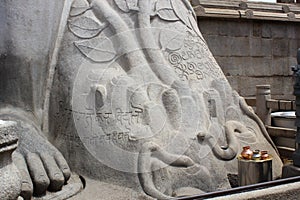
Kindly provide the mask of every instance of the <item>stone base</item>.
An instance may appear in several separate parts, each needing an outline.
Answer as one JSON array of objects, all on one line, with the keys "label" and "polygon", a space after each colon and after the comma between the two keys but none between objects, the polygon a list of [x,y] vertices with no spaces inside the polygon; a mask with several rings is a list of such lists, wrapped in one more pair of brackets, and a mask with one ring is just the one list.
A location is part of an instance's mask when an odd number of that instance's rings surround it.
[{"label": "stone base", "polygon": [[154,200],[154,199],[146,195],[133,190],[133,189],[122,187],[123,186],[114,185],[107,183],[95,180],[85,177],[86,187],[80,193],[75,196],[72,197],[68,200],[78,200],[89,199],[94,200],[98,199],[113,200],[132,200],[136,199],[141,200]]},{"label": "stone base", "polygon": [[[57,192],[51,192],[47,191],[46,195],[41,197],[35,197],[31,199],[33,200],[63,200],[68,199],[78,194],[83,188],[84,187],[82,182],[78,175],[74,174],[73,173],[67,185],[63,186],[62,190]],[[24,198],[20,198],[18,199],[22,199]]]},{"label": "stone base", "polygon": [[284,167],[283,165],[282,172],[282,178],[287,178],[291,177],[300,176],[300,167],[299,167],[292,165],[285,165]]}]

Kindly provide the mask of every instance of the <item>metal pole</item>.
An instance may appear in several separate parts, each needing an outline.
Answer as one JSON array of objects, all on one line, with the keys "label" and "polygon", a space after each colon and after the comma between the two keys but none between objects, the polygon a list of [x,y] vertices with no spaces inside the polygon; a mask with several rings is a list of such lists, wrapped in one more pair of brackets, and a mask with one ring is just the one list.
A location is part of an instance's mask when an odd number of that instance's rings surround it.
[{"label": "metal pole", "polygon": [[232,189],[218,191],[197,195],[185,197],[180,197],[170,199],[172,200],[199,200],[206,199],[223,196],[228,195],[236,194],[239,193],[246,192],[263,189],[275,186],[287,184],[291,183],[298,182],[300,181],[300,176],[296,176],[298,177],[294,177],[276,180],[262,183],[259,183],[251,185],[243,186],[235,188],[230,188]]}]

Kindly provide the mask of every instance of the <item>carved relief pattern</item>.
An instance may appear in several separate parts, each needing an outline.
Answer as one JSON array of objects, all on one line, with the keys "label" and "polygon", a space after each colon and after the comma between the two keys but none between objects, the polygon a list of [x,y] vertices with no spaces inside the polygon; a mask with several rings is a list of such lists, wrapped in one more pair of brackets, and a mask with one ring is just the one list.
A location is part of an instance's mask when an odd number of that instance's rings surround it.
[{"label": "carved relief pattern", "polygon": [[[80,136],[83,141],[93,151],[101,154],[101,150],[106,147],[113,150],[111,156],[115,156],[115,149],[129,150],[124,156],[131,152],[138,153],[138,170],[154,172],[146,167],[152,166],[152,161],[157,159],[167,164],[170,169],[180,166],[191,167],[200,164],[199,160],[193,159],[187,155],[184,162],[180,163],[181,154],[171,148],[165,153],[159,149],[171,141],[170,132],[178,133],[178,138],[171,135],[175,142],[188,136],[180,135],[181,131],[189,132],[185,128],[179,129],[181,125],[188,121],[194,120],[196,125],[198,119],[192,119],[192,115],[198,118],[198,114],[193,114],[200,111],[200,107],[196,106],[196,98],[202,98],[202,94],[193,96],[191,95],[194,91],[189,81],[210,82],[224,77],[221,70],[211,54],[199,31],[192,11],[187,0],[149,0],[147,5],[147,0],[113,0],[113,8],[109,2],[98,0],[99,6],[92,7],[98,12],[89,11],[89,6],[84,4],[75,6],[68,24],[70,32],[80,40],[73,43],[80,53],[93,63],[93,67],[99,67],[99,79],[91,80],[94,84],[102,84],[108,92],[99,91],[101,95],[101,106],[96,108],[94,91],[90,102],[81,97],[91,88],[85,87],[76,93],[82,101],[75,110],[68,110],[73,116],[76,124],[83,130]],[[213,121],[212,125],[215,129],[207,130],[203,136],[207,144],[207,150],[215,159],[224,160],[232,160],[237,155],[239,143],[235,140],[241,140],[246,129],[235,121],[225,121],[219,123],[222,113],[218,108],[221,100],[211,98],[201,112],[208,116],[207,123]],[[146,174],[141,173],[141,185],[147,194],[159,199],[167,198]],[[149,79],[162,88],[148,91],[149,87],[143,87],[134,96],[140,98],[134,98],[132,102],[128,98],[138,85],[148,84]],[[218,144],[219,139],[217,134],[225,130],[228,146],[227,150]],[[106,76],[101,71],[114,65],[120,69],[120,74],[113,71]],[[175,159],[177,164],[173,166],[169,164],[169,159]],[[136,70],[146,71],[153,74],[146,76]],[[120,60],[113,60],[119,58],[117,54],[124,56],[125,63]],[[158,98],[150,98],[150,91],[156,93]],[[202,145],[198,140],[193,145],[197,148]],[[165,95],[167,103],[161,102],[162,95]],[[191,133],[189,137],[198,138],[197,134]],[[157,158],[151,152],[162,153]],[[240,137],[236,137],[236,127],[240,128],[238,132]],[[145,57],[153,60],[154,64],[149,62]],[[83,81],[78,81],[82,84],[92,85]],[[136,41],[136,34],[142,36]],[[204,172],[211,173],[201,166]],[[118,36],[109,38],[105,35]],[[141,81],[139,76],[146,78]],[[209,185],[206,179],[204,184]],[[144,189],[151,188],[150,192]],[[100,12],[104,15],[96,15]],[[118,83],[120,80],[120,85],[111,83]],[[186,146],[191,145],[187,141]],[[121,35],[127,31],[128,34]],[[146,46],[150,48],[141,49]],[[84,69],[83,72],[91,69]],[[126,15],[130,13],[130,18]],[[154,32],[154,27],[158,27]],[[106,31],[107,26],[110,30]],[[130,52],[133,49],[137,51]]]},{"label": "carved relief pattern", "polygon": [[100,24],[94,20],[88,17],[79,17],[81,18],[76,18],[72,20],[69,21],[68,25],[71,32],[78,37],[84,39],[88,39],[92,38],[96,36],[102,31],[105,26]]},{"label": "carved relief pattern", "polygon": [[137,11],[139,10],[138,5],[138,0],[114,0],[117,5],[118,6],[120,10],[125,11],[123,12]]},{"label": "carved relief pattern", "polygon": [[[137,106],[132,108],[132,110],[128,111],[124,111],[120,108],[116,108],[114,112],[108,111],[104,111],[95,113],[88,110],[85,112],[73,110],[69,108],[64,108],[60,107],[61,112],[63,110],[65,114],[62,116],[57,112],[55,117],[65,121],[67,115],[69,116],[67,121],[69,121],[71,115],[73,115],[75,123],[81,123],[85,129],[93,132],[93,124],[98,123],[100,127],[109,126],[117,127],[114,131],[113,129],[109,130],[103,129],[103,133],[99,134],[92,133],[84,135],[82,139],[90,145],[97,145],[101,144],[105,142],[109,142],[128,145],[128,142],[131,136],[131,131],[133,126],[137,125],[142,123],[142,119],[143,109]],[[58,126],[57,132],[60,129],[64,130],[68,129],[70,124],[66,122],[65,127]]]},{"label": "carved relief pattern", "polygon": [[81,41],[77,42],[74,42],[74,44],[82,54],[92,61],[100,63],[103,62],[107,62],[113,60],[117,54],[110,39],[106,37],[99,37],[88,40]]},{"label": "carved relief pattern", "polygon": [[204,78],[204,75],[199,67],[193,62],[191,62],[183,63],[183,57],[181,57],[181,55],[175,52],[170,54],[169,55],[169,61],[173,66],[175,70],[175,71],[181,79],[186,80],[193,79],[194,76],[196,76],[194,79],[200,80]]},{"label": "carved relief pattern", "polygon": [[[248,108],[246,104],[242,113],[237,106],[239,102],[232,101],[228,96],[233,95],[229,83],[218,80],[225,77],[209,50],[198,29],[193,10],[188,0],[71,0],[68,5],[68,10],[73,2],[71,10],[66,12],[63,28],[59,28],[58,38],[54,47],[60,55],[52,56],[54,63],[50,62],[50,86],[47,90],[51,99],[51,105],[54,109],[42,113],[50,116],[54,134],[53,140],[57,141],[71,159],[79,159],[87,165],[78,171],[95,170],[89,174],[102,173],[106,175],[99,181],[106,180],[108,184],[119,182],[118,186],[132,188],[158,199],[170,199],[179,190],[199,189],[198,193],[211,191],[215,186],[211,183],[211,179],[220,185],[227,184],[226,170],[223,164],[217,165],[222,160],[233,160],[236,156],[240,143],[257,144],[262,137],[258,132],[259,128],[253,116],[249,118]],[[28,138],[29,143],[23,146],[33,147],[30,151],[37,154],[34,141],[36,134]],[[52,163],[58,162],[56,149],[46,146],[45,150],[53,155]],[[230,119],[224,117],[224,113],[229,113]],[[41,166],[47,166],[47,162],[41,161]],[[231,161],[227,169],[234,168]],[[85,157],[88,152],[93,158]],[[127,179],[127,175],[136,177]],[[132,185],[126,185],[132,179]],[[66,181],[62,181],[60,189]],[[238,120],[242,115],[245,119]],[[69,21],[65,20],[69,14]],[[38,131],[34,126],[32,130]],[[232,106],[231,110],[225,109]],[[98,159],[96,163],[93,159]]]},{"label": "carved relief pattern", "polygon": [[74,1],[71,8],[70,15],[72,17],[78,16],[84,13],[88,10],[90,9],[90,7],[87,1],[78,0],[74,0]]},{"label": "carved relief pattern", "polygon": [[216,63],[213,63],[207,46],[198,36],[194,36],[190,34],[185,38],[183,47],[177,51],[173,51],[168,54],[168,61],[173,67],[178,76],[182,80],[201,80],[207,78],[205,77],[210,77],[217,78],[222,76],[222,72],[218,67]]}]

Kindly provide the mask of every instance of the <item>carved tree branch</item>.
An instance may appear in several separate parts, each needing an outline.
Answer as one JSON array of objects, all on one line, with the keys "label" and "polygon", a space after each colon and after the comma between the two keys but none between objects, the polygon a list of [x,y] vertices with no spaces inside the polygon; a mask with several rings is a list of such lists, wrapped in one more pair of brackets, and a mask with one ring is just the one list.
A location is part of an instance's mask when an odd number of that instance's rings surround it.
[{"label": "carved tree branch", "polygon": [[216,157],[222,160],[230,160],[234,159],[237,154],[238,150],[238,142],[236,137],[234,134],[235,130],[237,129],[241,131],[241,132],[246,131],[245,129],[234,121],[227,121],[225,125],[225,131],[227,142],[227,146],[226,148],[222,148],[222,147],[218,145],[216,139],[211,135],[208,136],[208,140],[209,144],[211,147],[213,152]]},{"label": "carved tree branch", "polygon": [[171,166],[178,167],[189,167],[194,165],[195,164],[193,160],[187,156],[171,154],[160,148],[160,146],[152,142],[148,142],[144,144],[140,152],[138,160],[138,165],[139,179],[142,186],[145,192],[149,195],[155,198],[162,199],[169,199],[170,197],[164,194],[158,190],[155,186],[153,182],[152,176],[151,163],[148,162],[151,161],[151,158],[156,158],[165,163]]},{"label": "carved tree branch", "polygon": [[[136,41],[130,30],[127,25],[124,21],[118,14],[106,1],[102,0],[89,0],[90,3],[92,8],[93,12],[97,18],[102,19],[104,18],[111,26],[114,30],[117,35],[118,43],[120,44],[121,50],[121,55],[125,55],[128,61],[130,66],[127,66],[131,69],[144,66],[147,61],[142,53],[139,48],[139,46]],[[122,34],[125,33],[127,34]]]},{"label": "carved tree branch", "polygon": [[160,49],[156,43],[153,37],[153,33],[151,32],[152,28],[150,22],[150,1],[148,0],[143,0],[139,1],[139,8],[140,10],[138,14],[138,21],[140,29],[139,29],[141,37],[142,44],[145,48],[149,46],[154,49],[147,48],[146,51],[153,64],[151,67],[153,71],[162,82],[168,85],[172,85],[175,80],[176,74],[175,74],[173,69],[168,65]]},{"label": "carved tree branch", "polygon": [[279,155],[279,151],[266,130],[266,129],[263,123],[260,119],[254,112],[250,110],[247,104],[244,99],[245,98],[240,97],[239,102],[240,107],[243,112],[253,120],[256,122],[260,129],[263,135],[266,139],[271,145],[275,150],[278,155]]}]

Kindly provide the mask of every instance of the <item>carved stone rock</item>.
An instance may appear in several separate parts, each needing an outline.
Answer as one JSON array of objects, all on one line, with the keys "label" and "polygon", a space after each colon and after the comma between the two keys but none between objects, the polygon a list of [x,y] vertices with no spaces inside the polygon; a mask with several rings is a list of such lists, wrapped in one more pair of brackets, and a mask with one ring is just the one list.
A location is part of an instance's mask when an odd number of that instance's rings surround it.
[{"label": "carved stone rock", "polygon": [[[237,174],[237,155],[245,145],[249,145],[254,149],[268,150],[273,156],[274,177],[280,176],[282,164],[276,150],[262,123],[239,95],[233,91],[211,53],[198,28],[195,15],[188,0],[66,0],[61,8],[54,11],[62,14],[52,22],[55,31],[50,34],[52,38],[48,53],[49,62],[37,69],[45,89],[33,94],[34,100],[20,98],[15,100],[22,109],[31,111],[34,116],[22,118],[18,110],[17,115],[22,127],[20,149],[27,149],[32,158],[27,160],[32,175],[38,169],[31,160],[38,160],[49,166],[57,154],[56,147],[63,154],[72,170],[78,174],[98,181],[99,191],[109,195],[103,199],[122,197],[123,190],[137,197],[146,195],[150,198],[167,199],[173,196],[201,193],[230,188],[227,174]],[[50,180],[43,185],[33,179],[34,190],[40,194],[52,185],[54,190],[61,189],[61,181],[69,179],[64,172],[61,180],[52,177],[48,167],[45,171]],[[20,73],[21,80],[34,80],[31,73]],[[61,174],[64,169],[58,164],[52,167]],[[33,59],[41,60],[45,52],[41,51],[41,55],[34,54]],[[14,60],[4,61],[4,66],[14,65]],[[84,191],[93,190],[88,181]],[[26,87],[20,81],[13,79],[18,86]],[[5,110],[3,115],[13,117],[12,113]],[[114,185],[116,190],[111,192],[109,185]],[[89,199],[96,197],[90,193]],[[38,137],[44,133],[47,137]],[[8,57],[13,53],[8,50]]]},{"label": "carved stone rock", "polygon": [[[64,154],[71,165],[83,174],[109,183],[131,188],[155,198],[166,199],[172,196],[179,196],[187,191],[209,192],[231,187],[226,174],[237,173],[236,156],[246,144],[255,149],[268,149],[274,157],[274,177],[280,176],[281,163],[274,146],[262,123],[248,107],[242,98],[232,90],[221,70],[209,50],[198,29],[194,14],[188,2],[183,0],[134,1],[124,0],[106,1],[96,0],[91,2],[75,1],[70,12],[75,13],[82,4],[87,9],[74,17],[69,15],[61,45],[54,84],[52,90],[51,108],[52,112],[50,128],[56,133],[54,142]],[[69,87],[62,90],[65,85]]]}]

